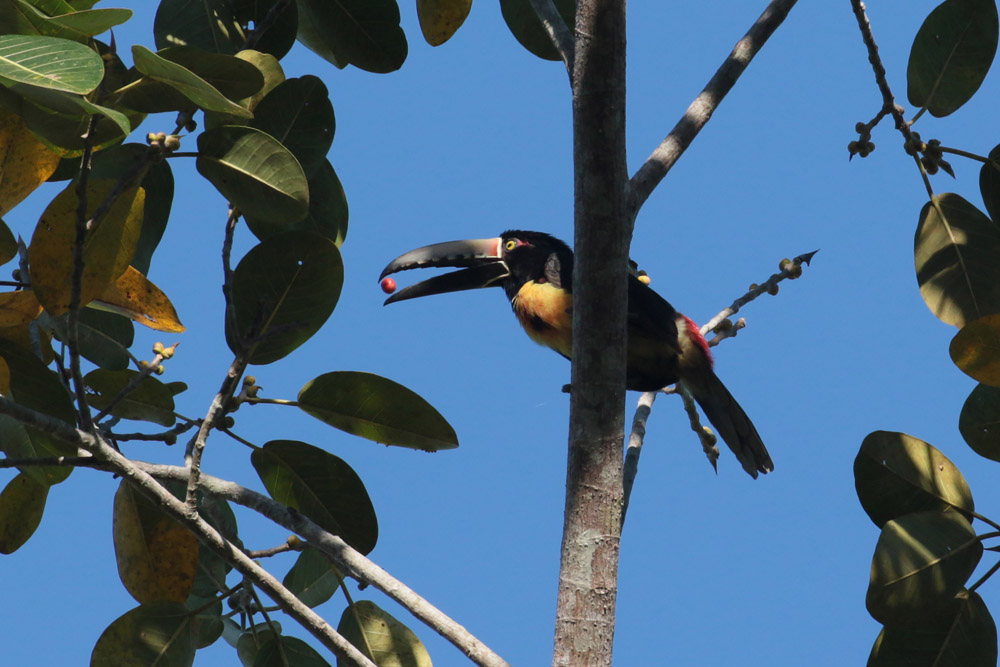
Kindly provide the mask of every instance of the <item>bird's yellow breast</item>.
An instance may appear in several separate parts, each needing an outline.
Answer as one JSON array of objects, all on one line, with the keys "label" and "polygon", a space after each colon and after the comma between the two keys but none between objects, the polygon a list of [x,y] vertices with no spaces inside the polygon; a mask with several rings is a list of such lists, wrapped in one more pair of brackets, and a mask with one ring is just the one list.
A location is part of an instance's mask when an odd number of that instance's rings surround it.
[{"label": "bird's yellow breast", "polygon": [[570,359],[572,342],[572,294],[547,282],[528,281],[522,286],[512,302],[513,310],[529,337],[537,343],[550,348]]}]

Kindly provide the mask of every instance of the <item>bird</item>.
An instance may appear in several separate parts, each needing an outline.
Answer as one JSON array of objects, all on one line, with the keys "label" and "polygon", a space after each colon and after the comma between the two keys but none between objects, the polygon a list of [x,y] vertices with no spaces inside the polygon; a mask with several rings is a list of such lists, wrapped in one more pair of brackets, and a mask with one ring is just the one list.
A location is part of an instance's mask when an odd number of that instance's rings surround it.
[{"label": "bird", "polygon": [[[405,270],[435,267],[456,267],[462,270],[438,275],[394,292],[385,301],[385,305],[424,296],[488,287],[502,287],[520,324],[531,339],[570,360],[572,349],[572,300],[573,250],[564,242],[544,232],[509,230],[497,237],[437,243],[411,250],[391,261],[378,277],[384,288],[395,285],[388,276]],[[627,346],[626,389],[649,392],[679,383],[689,391],[715,429],[751,477],[774,470],[772,459],[750,418],[715,373],[710,349],[698,326],[637,277],[634,271],[628,271]]]}]

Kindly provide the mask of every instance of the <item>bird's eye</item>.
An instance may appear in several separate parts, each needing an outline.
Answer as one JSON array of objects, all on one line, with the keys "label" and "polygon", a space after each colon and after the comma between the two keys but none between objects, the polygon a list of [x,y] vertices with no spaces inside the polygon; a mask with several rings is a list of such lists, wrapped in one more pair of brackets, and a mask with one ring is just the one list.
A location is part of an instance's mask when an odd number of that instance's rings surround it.
[{"label": "bird's eye", "polygon": [[518,246],[518,241],[514,239],[510,239],[505,242],[504,247],[507,252],[511,251]]}]

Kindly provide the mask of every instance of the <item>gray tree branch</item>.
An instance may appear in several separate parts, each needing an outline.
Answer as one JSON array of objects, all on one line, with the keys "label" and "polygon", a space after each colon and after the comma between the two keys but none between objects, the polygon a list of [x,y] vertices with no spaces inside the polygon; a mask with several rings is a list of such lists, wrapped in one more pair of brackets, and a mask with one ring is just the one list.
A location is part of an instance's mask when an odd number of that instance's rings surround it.
[{"label": "gray tree branch", "polygon": [[737,43],[732,52],[671,131],[647,159],[631,180],[633,198],[630,207],[630,225],[634,225],[634,219],[640,208],[705,125],[751,61],[796,4],[796,0],[773,0],[742,39]]}]

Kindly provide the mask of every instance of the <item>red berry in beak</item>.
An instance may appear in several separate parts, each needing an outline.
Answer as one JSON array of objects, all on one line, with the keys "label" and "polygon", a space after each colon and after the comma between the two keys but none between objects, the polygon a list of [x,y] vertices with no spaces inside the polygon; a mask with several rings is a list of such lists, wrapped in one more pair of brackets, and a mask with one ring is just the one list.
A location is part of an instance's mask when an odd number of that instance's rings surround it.
[{"label": "red berry in beak", "polygon": [[388,294],[392,294],[396,289],[396,283],[394,279],[390,277],[386,277],[381,281],[380,286],[384,293]]}]

